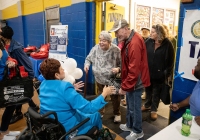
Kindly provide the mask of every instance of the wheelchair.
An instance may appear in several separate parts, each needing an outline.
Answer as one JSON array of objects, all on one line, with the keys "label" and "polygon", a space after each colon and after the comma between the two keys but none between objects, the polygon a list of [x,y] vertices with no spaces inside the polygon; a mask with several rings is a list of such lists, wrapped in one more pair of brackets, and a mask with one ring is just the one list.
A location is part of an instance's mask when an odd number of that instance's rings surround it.
[{"label": "wheelchair", "polygon": [[[27,126],[21,133],[18,137],[17,140],[114,140],[113,137],[113,136],[107,128],[102,128],[104,129],[99,130],[95,127],[93,127],[84,135],[77,135],[78,129],[81,126],[91,119],[89,118],[87,118],[77,125],[75,126],[67,132],[66,132],[64,127],[63,126],[58,120],[58,118],[56,112],[52,111],[46,113],[42,115],[37,112],[37,111],[30,107],[29,107],[27,112],[23,115],[26,117]],[[55,116],[54,117],[54,119],[48,117],[51,115]]]}]

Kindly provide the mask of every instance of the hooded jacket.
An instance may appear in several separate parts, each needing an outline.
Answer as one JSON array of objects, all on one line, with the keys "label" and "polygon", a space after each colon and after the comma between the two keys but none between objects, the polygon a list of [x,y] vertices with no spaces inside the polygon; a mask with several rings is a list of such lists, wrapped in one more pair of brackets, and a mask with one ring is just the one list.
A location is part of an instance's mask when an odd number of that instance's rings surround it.
[{"label": "hooded jacket", "polygon": [[18,61],[19,66],[24,66],[25,70],[27,71],[30,78],[34,78],[34,74],[32,66],[32,63],[29,58],[25,53],[23,50],[23,45],[22,45],[18,42],[14,41],[16,40],[11,39],[10,45],[8,49],[8,52],[10,56]]},{"label": "hooded jacket", "polygon": [[122,69],[121,73],[122,79],[121,87],[124,91],[128,91],[129,92],[134,90],[137,89],[149,86],[150,85],[150,81],[148,65],[146,49],[145,44],[142,37],[137,33],[132,30],[132,31],[129,37],[126,41],[121,51],[122,63]]}]

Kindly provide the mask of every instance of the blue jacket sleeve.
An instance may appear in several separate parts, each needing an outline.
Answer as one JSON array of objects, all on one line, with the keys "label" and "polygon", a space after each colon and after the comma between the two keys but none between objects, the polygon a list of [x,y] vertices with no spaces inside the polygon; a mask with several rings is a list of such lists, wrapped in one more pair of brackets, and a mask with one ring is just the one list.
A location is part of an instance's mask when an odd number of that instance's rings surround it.
[{"label": "blue jacket sleeve", "polygon": [[[100,109],[108,103],[106,101],[105,103],[103,96],[101,95],[94,99],[95,100],[90,101],[86,100],[83,96],[76,92],[76,91],[73,86],[68,86],[70,85],[66,86],[64,94],[66,95],[64,96],[66,102],[74,109],[80,110],[81,112],[88,113],[94,113],[98,111]],[[66,96],[68,94],[70,94],[70,96]]]},{"label": "blue jacket sleeve", "polygon": [[30,78],[34,78],[34,74],[32,66],[32,63],[29,58],[22,49],[23,48],[17,48],[19,49],[15,49],[14,52],[11,57],[15,58],[18,62],[20,66],[24,66],[25,70],[27,71]]}]

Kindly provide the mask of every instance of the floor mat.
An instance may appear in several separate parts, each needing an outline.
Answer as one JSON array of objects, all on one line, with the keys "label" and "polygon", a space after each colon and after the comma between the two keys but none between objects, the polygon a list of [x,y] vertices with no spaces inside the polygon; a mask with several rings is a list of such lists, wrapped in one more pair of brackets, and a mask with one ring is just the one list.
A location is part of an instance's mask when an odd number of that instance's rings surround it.
[{"label": "floor mat", "polygon": [[[102,119],[103,124],[109,128],[113,131],[118,134],[124,138],[125,138],[125,136],[129,135],[130,132],[123,132],[119,127],[120,124],[122,124],[126,123],[126,108],[121,106],[120,108],[121,112],[121,123],[114,123],[114,118],[112,105],[111,101],[108,101],[108,103],[105,108],[106,110],[104,115]],[[142,125],[144,133],[145,134],[143,138],[146,139],[150,137],[168,125],[168,119],[167,119],[163,117],[158,115],[158,117],[156,121],[152,121],[148,118],[150,118],[150,112],[148,111],[142,113],[143,119],[143,123]]]}]

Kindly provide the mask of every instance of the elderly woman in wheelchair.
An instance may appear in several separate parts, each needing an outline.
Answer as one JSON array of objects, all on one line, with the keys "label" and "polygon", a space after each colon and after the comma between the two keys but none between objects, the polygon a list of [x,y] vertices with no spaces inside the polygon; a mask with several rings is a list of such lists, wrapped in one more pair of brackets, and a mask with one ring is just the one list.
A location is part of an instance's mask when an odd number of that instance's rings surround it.
[{"label": "elderly woman in wheelchair", "polygon": [[[43,81],[40,86],[40,93],[39,97],[40,103],[40,114],[44,114],[50,111],[55,112],[59,123],[61,123],[67,133],[73,128],[85,120],[88,120],[78,128],[77,127],[76,135],[82,135],[90,132],[94,127],[101,131],[102,127],[102,122],[101,117],[98,110],[105,106],[107,102],[103,101],[105,97],[112,94],[115,94],[115,89],[113,86],[105,87],[104,86],[103,93],[93,100],[91,101],[86,100],[80,93],[76,92],[73,85],[68,82],[62,81],[65,77],[64,69],[62,67],[59,61],[52,58],[50,58],[43,61],[40,66],[40,70],[42,74],[46,80]],[[50,114],[50,118],[55,118],[55,115]],[[38,116],[41,117],[41,115]],[[93,132],[96,133],[96,131]]]}]

